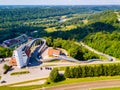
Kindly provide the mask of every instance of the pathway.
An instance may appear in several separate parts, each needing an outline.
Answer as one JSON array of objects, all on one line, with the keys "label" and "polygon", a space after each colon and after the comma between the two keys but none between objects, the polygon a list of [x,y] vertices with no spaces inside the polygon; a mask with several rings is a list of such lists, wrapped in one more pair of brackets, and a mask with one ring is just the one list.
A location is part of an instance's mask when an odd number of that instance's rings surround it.
[{"label": "pathway", "polygon": [[85,44],[86,43],[80,42],[81,43],[76,42],[76,44],[81,45],[87,49],[99,55],[104,56],[107,58],[108,58],[109,61],[116,61],[115,57],[113,57],[103,53],[96,50],[92,48]]}]

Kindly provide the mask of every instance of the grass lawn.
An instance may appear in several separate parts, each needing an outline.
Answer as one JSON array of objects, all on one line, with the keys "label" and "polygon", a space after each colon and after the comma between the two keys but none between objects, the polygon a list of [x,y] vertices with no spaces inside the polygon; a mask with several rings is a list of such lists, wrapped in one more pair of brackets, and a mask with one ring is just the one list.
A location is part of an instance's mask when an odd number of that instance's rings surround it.
[{"label": "grass lawn", "polygon": [[[57,86],[55,85],[69,84],[75,83],[86,82],[90,82],[104,80],[108,80],[119,79],[120,77],[120,76],[103,76],[101,77],[92,77],[84,78],[80,78],[76,79],[78,78],[71,79],[67,79],[63,81],[57,83],[53,83],[46,85],[48,84],[39,85],[25,86],[15,87],[11,87],[13,84],[5,86],[1,86],[0,89],[1,90],[30,90],[44,87]],[[22,82],[23,83],[17,83],[13,85],[18,85],[24,83]],[[29,83],[32,82],[36,82],[34,81],[28,81]],[[117,90],[119,89],[114,89]]]},{"label": "grass lawn", "polygon": [[120,90],[120,87],[113,87],[109,88],[104,88],[92,89],[95,90]]}]

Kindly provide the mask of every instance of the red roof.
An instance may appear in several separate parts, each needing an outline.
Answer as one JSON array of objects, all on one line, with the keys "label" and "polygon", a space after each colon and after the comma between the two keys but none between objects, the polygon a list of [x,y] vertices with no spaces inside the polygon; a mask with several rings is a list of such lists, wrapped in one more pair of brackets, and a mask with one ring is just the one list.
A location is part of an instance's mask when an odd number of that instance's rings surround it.
[{"label": "red roof", "polygon": [[49,56],[60,55],[61,51],[60,50],[52,49],[48,49],[48,54]]}]

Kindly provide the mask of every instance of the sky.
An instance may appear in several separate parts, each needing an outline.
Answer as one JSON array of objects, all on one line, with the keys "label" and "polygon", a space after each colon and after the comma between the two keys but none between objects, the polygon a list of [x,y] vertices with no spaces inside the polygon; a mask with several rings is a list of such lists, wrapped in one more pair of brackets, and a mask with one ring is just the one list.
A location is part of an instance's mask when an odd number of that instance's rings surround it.
[{"label": "sky", "polygon": [[0,5],[120,5],[120,0],[0,0]]}]

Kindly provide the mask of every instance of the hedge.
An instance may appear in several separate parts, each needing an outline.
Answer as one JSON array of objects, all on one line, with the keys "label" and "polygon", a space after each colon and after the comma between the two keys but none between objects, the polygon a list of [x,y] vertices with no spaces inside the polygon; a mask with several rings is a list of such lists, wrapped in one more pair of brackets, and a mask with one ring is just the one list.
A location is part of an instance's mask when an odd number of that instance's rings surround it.
[{"label": "hedge", "polygon": [[12,75],[19,75],[31,73],[28,71],[22,71],[20,72],[14,72],[10,74]]},{"label": "hedge", "polygon": [[104,65],[103,64],[99,65],[89,66],[85,65],[87,66],[83,66],[71,67],[72,68],[68,67],[65,69],[65,73],[64,74],[66,78],[76,78],[91,77],[106,76],[111,76],[120,75],[120,64],[116,64]]}]

